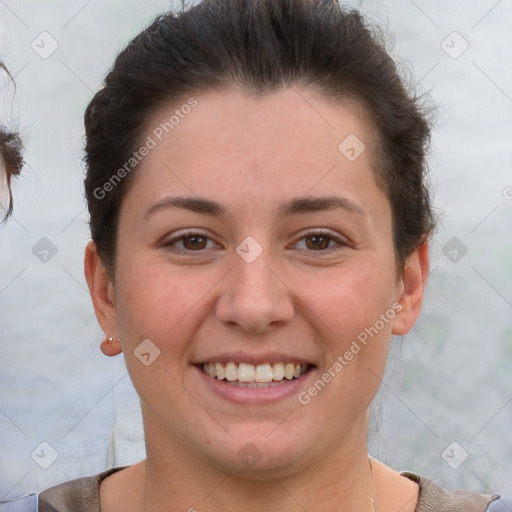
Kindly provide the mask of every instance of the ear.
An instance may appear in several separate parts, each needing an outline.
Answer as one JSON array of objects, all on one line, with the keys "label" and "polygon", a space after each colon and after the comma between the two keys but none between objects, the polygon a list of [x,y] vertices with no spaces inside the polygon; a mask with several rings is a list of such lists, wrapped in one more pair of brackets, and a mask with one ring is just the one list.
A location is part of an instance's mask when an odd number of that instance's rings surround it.
[{"label": "ear", "polygon": [[116,310],[114,302],[115,298],[114,287],[105,267],[100,259],[94,242],[90,241],[87,245],[85,250],[84,267],[85,276],[90,293],[94,308],[96,317],[107,338],[112,338],[116,341],[111,342],[105,341],[101,344],[101,348],[105,355],[118,355],[121,351],[121,346],[117,337],[117,325]]},{"label": "ear", "polygon": [[429,249],[428,242],[424,242],[406,259],[400,285],[400,296],[397,301],[401,308],[393,320],[392,334],[397,335],[404,335],[411,329],[419,316],[422,308],[423,299],[429,270]]}]

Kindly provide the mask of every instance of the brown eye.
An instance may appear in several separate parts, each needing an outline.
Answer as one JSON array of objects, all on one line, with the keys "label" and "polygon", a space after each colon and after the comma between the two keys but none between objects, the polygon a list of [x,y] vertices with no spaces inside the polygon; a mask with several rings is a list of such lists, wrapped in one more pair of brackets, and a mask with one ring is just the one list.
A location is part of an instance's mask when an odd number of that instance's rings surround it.
[{"label": "brown eye", "polygon": [[207,251],[219,247],[210,237],[201,232],[190,231],[184,232],[172,239],[162,244],[162,247],[166,248],[174,253],[183,255],[188,254],[197,253],[197,255],[203,254]]},{"label": "brown eye", "polygon": [[310,253],[316,252],[318,256],[326,255],[337,251],[344,250],[351,245],[346,241],[322,230],[308,230],[294,245],[303,252]]},{"label": "brown eye", "polygon": [[306,242],[306,247],[313,250],[322,249],[328,249],[331,238],[327,236],[323,235],[316,235],[310,236],[305,238]]},{"label": "brown eye", "polygon": [[206,245],[207,237],[195,235],[195,236],[182,237],[183,247],[188,250],[200,249],[204,249]]}]

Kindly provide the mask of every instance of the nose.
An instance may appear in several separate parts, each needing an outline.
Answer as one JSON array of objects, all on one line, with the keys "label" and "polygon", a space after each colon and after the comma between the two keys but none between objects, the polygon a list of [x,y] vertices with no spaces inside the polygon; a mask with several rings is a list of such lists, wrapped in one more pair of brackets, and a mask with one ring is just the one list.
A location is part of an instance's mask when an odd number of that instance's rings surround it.
[{"label": "nose", "polygon": [[262,333],[290,321],[294,316],[293,294],[288,286],[275,270],[270,267],[263,254],[252,263],[248,263],[238,256],[234,257],[234,267],[224,281],[215,308],[216,318],[226,326],[237,327],[247,332]]}]

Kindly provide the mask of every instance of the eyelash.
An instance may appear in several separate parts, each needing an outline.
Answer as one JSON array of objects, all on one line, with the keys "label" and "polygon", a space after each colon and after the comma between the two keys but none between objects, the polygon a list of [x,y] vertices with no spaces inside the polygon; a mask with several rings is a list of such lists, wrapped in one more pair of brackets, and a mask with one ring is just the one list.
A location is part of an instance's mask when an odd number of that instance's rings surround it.
[{"label": "eyelash", "polygon": [[[333,251],[339,250],[349,245],[348,243],[343,241],[324,230],[309,230],[306,234],[299,239],[295,244],[303,240],[317,236],[325,237],[329,239],[329,242],[336,242],[339,247],[333,247],[317,250],[319,251],[314,250],[302,249],[308,252],[329,253]],[[189,231],[182,233],[162,245],[165,247],[173,248],[172,250],[177,254],[190,254],[195,252],[201,253],[207,248],[196,251],[185,249],[176,249],[175,245],[176,243],[188,238],[199,237],[205,238],[208,240],[212,240],[206,234],[198,231]]]}]

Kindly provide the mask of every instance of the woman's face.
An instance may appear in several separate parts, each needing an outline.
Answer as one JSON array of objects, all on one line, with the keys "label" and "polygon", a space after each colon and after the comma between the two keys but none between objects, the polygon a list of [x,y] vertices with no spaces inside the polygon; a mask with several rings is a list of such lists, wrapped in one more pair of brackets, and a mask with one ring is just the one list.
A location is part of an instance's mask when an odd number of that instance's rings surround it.
[{"label": "woman's face", "polygon": [[[194,94],[193,109],[171,104],[149,120],[141,141],[151,147],[138,166],[120,212],[114,285],[96,267],[97,279],[114,305],[110,306],[96,290],[96,311],[106,335],[120,338],[128,370],[142,402],[149,456],[157,457],[168,448],[230,471],[269,469],[286,472],[337,455],[343,450],[365,446],[368,409],[383,373],[391,333],[403,334],[411,327],[419,312],[427,263],[426,248],[410,256],[404,275],[397,275],[392,239],[392,215],[387,196],[377,187],[371,165],[375,137],[356,104],[341,106],[309,90],[288,88],[256,99],[239,90]],[[282,372],[304,372],[299,378],[290,380]],[[210,377],[204,371],[209,363],[215,370]],[[177,108],[181,115],[168,124]],[[226,375],[234,382],[217,379]]]}]

